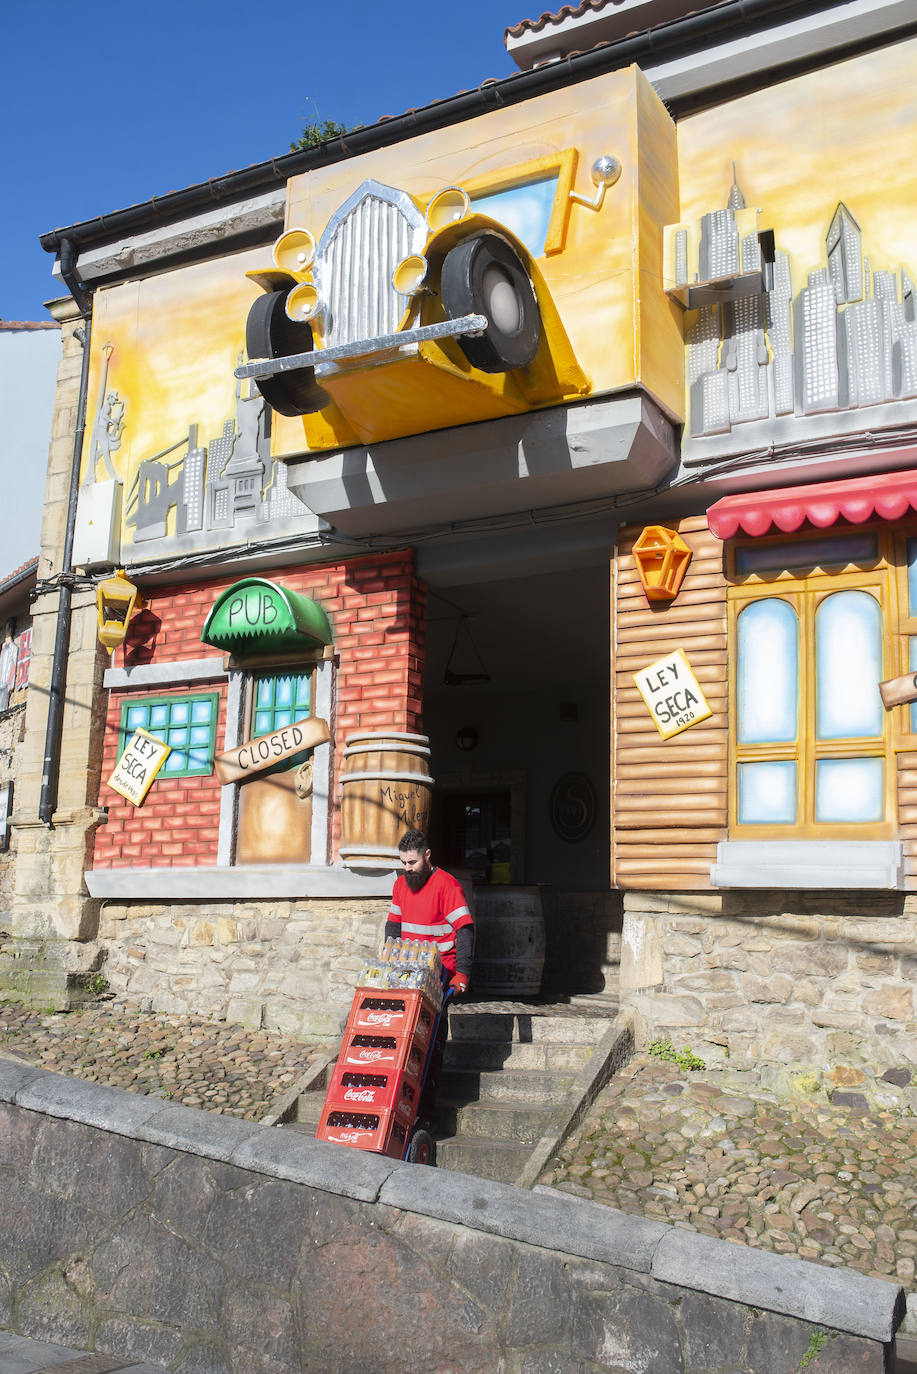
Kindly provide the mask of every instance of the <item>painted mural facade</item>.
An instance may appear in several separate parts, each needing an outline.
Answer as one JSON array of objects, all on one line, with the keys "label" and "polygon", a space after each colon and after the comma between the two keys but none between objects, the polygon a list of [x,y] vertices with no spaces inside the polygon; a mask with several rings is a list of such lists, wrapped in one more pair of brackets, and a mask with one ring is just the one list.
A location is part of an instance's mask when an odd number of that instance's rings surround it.
[{"label": "painted mural facade", "polygon": [[[611,71],[290,176],[281,218],[261,243],[96,289],[74,562],[94,578],[120,565],[144,599],[111,658],[99,656],[86,752],[100,762],[86,801],[85,905],[120,989],[175,1008],[197,977],[211,1013],[248,1019],[308,1031],[342,998],[345,937],[365,949],[392,874],[393,846],[377,822],[429,819],[442,860],[484,884],[538,888],[557,925],[548,970],[592,992],[617,985],[614,921],[624,918],[620,992],[650,1033],[692,1023],[752,1054],[792,1054],[722,1020],[750,994],[722,974],[722,947],[748,906],[752,940],[822,893],[813,942],[838,937],[854,894],[880,894],[899,945],[917,938],[910,894],[917,879],[917,635],[917,251],[910,181],[917,136],[917,101],[910,78],[917,42],[906,39],[674,118],[636,67]],[[139,803],[109,785],[138,729],[170,750]],[[788,1025],[812,1028],[830,991],[805,978],[805,955],[783,1002]],[[917,1017],[902,960],[886,973],[899,1009],[883,1028],[896,1052]],[[303,971],[302,991],[278,969],[292,947]],[[564,819],[558,797],[588,810],[588,825]],[[324,482],[337,488],[325,507],[309,498]],[[819,1054],[849,1052],[824,1036]]]}]

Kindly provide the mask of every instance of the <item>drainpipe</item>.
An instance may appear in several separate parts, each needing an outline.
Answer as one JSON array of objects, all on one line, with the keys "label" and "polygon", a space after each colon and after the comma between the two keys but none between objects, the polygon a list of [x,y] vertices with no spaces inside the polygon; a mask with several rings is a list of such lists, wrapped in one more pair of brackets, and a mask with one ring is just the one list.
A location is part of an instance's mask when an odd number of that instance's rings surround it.
[{"label": "drainpipe", "polygon": [[66,664],[69,651],[73,585],[72,556],[87,405],[92,317],[92,296],[84,288],[76,273],[76,254],[71,240],[64,238],[60,245],[60,262],[61,276],[86,323],[75,331],[82,344],[82,363],[74,439],[64,546],[58,575],[59,605],[51,673],[39,809],[39,818],[48,828],[52,826],[51,818],[56,808],[60,766],[60,750],[66,682]]}]

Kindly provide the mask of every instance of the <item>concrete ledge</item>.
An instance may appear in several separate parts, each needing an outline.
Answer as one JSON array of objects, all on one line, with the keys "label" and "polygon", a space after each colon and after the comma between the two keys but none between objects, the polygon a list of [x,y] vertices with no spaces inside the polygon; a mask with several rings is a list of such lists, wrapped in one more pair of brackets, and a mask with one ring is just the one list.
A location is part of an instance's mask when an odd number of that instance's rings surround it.
[{"label": "concrete ledge", "polygon": [[624,1267],[648,1275],[656,1248],[670,1228],[665,1224],[559,1194],[534,1194],[510,1185],[425,1166],[399,1165],[382,1189],[378,1200],[384,1204],[525,1243]]},{"label": "concrete ledge", "polygon": [[210,657],[201,659],[145,664],[125,668],[113,667],[106,670],[103,677],[103,685],[106,689],[163,686],[181,683],[226,679],[229,675],[224,666],[222,657]]},{"label": "concrete ledge", "polygon": [[711,882],[718,888],[765,888],[874,889],[895,890],[904,887],[902,845],[897,841],[800,841],[796,840],[722,841],[717,846],[717,860],[711,870]]},{"label": "concrete ledge", "polygon": [[655,1253],[650,1274],[658,1280],[730,1299],[885,1343],[891,1340],[905,1312],[905,1292],[893,1284],[845,1270],[841,1271],[761,1249],[753,1249],[685,1230],[670,1227]]},{"label": "concrete ledge", "polygon": [[240,867],[199,867],[192,869],[146,868],[94,869],[86,872],[85,878],[91,897],[105,899],[134,899],[147,903],[158,900],[173,901],[188,899],[300,899],[329,897],[338,898],[390,898],[395,869],[366,872],[316,865],[276,865]]},{"label": "concrete ledge", "polygon": [[399,1210],[569,1256],[624,1268],[650,1279],[884,1343],[890,1342],[905,1311],[904,1291],[895,1284],[712,1238],[554,1192],[537,1192],[332,1146],[304,1136],[67,1077],[0,1057],[0,1103],[229,1164],[255,1174],[306,1185],[322,1193]]}]

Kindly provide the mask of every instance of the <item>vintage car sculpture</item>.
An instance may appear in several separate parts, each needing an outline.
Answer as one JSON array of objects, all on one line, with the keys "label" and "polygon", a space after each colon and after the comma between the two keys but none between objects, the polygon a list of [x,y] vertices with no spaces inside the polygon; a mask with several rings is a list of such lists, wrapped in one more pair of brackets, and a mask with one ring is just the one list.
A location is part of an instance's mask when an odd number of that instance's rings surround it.
[{"label": "vintage car sculpture", "polygon": [[[525,245],[505,225],[474,210],[466,190],[455,186],[438,191],[425,206],[404,191],[367,179],[332,216],[317,241],[307,229],[291,228],[275,242],[272,269],[247,274],[264,290],[249,311],[246,333],[247,363],[236,370],[237,378],[252,378],[267,401],[282,416],[304,416],[310,447],[328,446],[312,439],[307,417],[322,415],[336,438],[368,441],[397,433],[408,410],[427,416],[420,429],[513,413],[582,394],[589,388],[542,275]],[[479,394],[469,408],[469,389]]]}]

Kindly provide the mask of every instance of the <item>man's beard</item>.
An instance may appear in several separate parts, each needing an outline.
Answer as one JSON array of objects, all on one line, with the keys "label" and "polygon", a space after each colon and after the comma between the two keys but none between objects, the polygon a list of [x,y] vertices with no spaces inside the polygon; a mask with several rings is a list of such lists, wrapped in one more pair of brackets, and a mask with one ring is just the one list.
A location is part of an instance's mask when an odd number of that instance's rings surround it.
[{"label": "man's beard", "polygon": [[431,875],[432,871],[432,867],[428,866],[424,871],[417,871],[405,872],[404,876],[407,884],[411,891],[416,893],[419,892],[426,883]]}]

